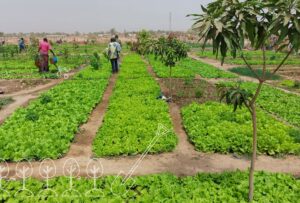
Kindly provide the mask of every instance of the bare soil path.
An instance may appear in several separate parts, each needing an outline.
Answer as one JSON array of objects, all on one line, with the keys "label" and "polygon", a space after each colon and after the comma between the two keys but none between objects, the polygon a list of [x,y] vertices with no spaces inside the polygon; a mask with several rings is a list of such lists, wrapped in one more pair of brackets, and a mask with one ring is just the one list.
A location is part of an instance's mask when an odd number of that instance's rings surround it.
[{"label": "bare soil path", "polygon": [[[8,105],[3,107],[0,111],[0,124],[2,124],[6,118],[8,118],[14,111],[20,107],[24,107],[28,105],[30,101],[37,98],[44,92],[61,83],[65,80],[64,78],[60,78],[62,79],[56,79],[49,82],[45,84],[39,85],[35,87],[28,89],[26,89],[16,92],[13,93],[0,95],[0,99],[1,98],[9,97],[13,99],[12,103]],[[81,67],[73,70],[66,75],[66,79],[72,78],[71,77],[77,72],[83,68]]]},{"label": "bare soil path", "polygon": [[2,91],[2,93],[0,96],[7,95],[17,92],[27,89],[31,89],[36,87],[37,86],[43,85],[48,83],[52,81],[49,79],[10,79],[8,80],[4,79],[0,79],[0,91]]},{"label": "bare soil path", "polygon": [[[179,144],[173,152],[154,155],[147,155],[144,159],[141,155],[135,156],[126,156],[106,158],[93,159],[93,155],[91,146],[94,138],[103,121],[104,115],[109,103],[109,98],[113,90],[117,77],[115,74],[110,80],[108,87],[104,94],[102,102],[94,109],[88,122],[81,127],[81,131],[76,137],[75,141],[71,145],[69,153],[64,157],[58,160],[47,160],[43,162],[32,162],[30,167],[32,170],[28,176],[38,178],[44,178],[42,171],[50,166],[55,167],[56,170],[51,177],[69,175],[68,170],[73,167],[76,172],[72,176],[76,175],[85,177],[89,176],[91,167],[96,165],[103,169],[99,173],[99,175],[115,175],[122,174],[142,175],[169,172],[179,176],[194,175],[200,172],[219,172],[241,170],[247,170],[250,163],[248,159],[244,157],[238,157],[231,155],[212,154],[197,152],[189,141],[187,136],[183,128],[182,123],[179,106],[174,103],[169,103],[170,112],[175,132],[179,138]],[[289,173],[294,175],[300,177],[300,157],[292,156],[287,156],[286,158],[278,159],[267,156],[259,156],[257,162],[257,170],[262,170],[272,172],[276,172]],[[14,179],[19,179],[18,169],[23,166],[30,166],[25,161],[21,163],[8,163],[9,174],[8,177]],[[161,86],[163,92],[167,88],[161,83],[160,79],[156,77],[150,65],[147,70],[158,82]],[[5,166],[5,163],[1,163],[0,166]]]},{"label": "bare soil path", "polygon": [[[200,62],[206,63],[212,65],[217,68],[222,70],[225,71],[229,72],[229,68],[230,69],[235,67],[239,67],[240,65],[223,64],[223,67],[220,63],[220,61],[214,59],[206,58],[201,58],[190,53],[189,56],[191,58],[195,60],[202,61]],[[246,76],[243,76],[233,73],[234,74],[238,76],[238,78],[236,79],[224,79],[220,78],[216,79],[204,79],[207,81],[213,84],[219,83],[219,82],[223,81],[227,81],[242,80],[242,81],[258,83],[258,80],[254,78]],[[272,82],[268,83],[266,83],[266,84],[278,89],[287,93],[296,95],[300,96],[300,93],[281,88],[276,86],[272,85]],[[230,72],[231,73],[233,72]]]}]

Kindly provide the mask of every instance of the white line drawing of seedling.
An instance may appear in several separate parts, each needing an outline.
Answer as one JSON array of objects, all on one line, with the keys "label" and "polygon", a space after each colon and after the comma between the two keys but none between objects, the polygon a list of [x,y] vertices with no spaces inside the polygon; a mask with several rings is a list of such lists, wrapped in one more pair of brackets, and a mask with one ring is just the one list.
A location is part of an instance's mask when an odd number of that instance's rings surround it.
[{"label": "white line drawing of seedling", "polygon": [[[137,169],[153,147],[158,141],[162,136],[167,136],[172,130],[167,128],[163,125],[162,124],[158,124],[158,126],[155,137],[153,138],[148,146],[139,159],[136,161],[127,174],[123,171],[120,171],[111,185],[111,192],[116,196],[120,196],[124,195],[128,193],[128,189],[126,189],[126,184],[130,181],[128,180],[132,180],[132,183],[130,183],[129,189],[130,187],[131,189],[135,182],[132,178],[132,176],[136,169]],[[118,195],[114,189],[115,188],[116,188],[119,187],[118,191],[122,191],[120,190],[125,187],[125,191]],[[122,178],[121,184],[118,183],[118,179],[119,181],[121,176],[125,178]]]},{"label": "white line drawing of seedling", "polygon": [[2,195],[3,197],[5,192],[6,196],[10,196],[10,194],[7,190],[3,189],[2,184],[2,180],[8,177],[9,173],[9,168],[8,164],[5,160],[1,159],[0,160],[1,163],[0,168],[0,192],[1,190],[3,194]]},{"label": "white line drawing of seedling", "polygon": [[69,189],[63,192],[62,196],[64,197],[73,198],[80,197],[81,195],[78,191],[73,188],[73,178],[76,177],[80,174],[80,167],[76,159],[72,158],[70,158],[66,160],[64,164],[63,169],[64,176],[68,176],[70,181],[69,184]]},{"label": "white line drawing of seedling", "polygon": [[21,178],[22,180],[22,188],[16,192],[14,196],[18,196],[18,194],[22,192],[22,193],[26,192],[30,195],[26,195],[26,197],[33,197],[34,195],[34,193],[26,188],[26,179],[30,177],[32,175],[33,171],[32,165],[30,161],[27,161],[23,162],[19,162],[16,166],[16,173],[17,177]]},{"label": "white line drawing of seedling", "polygon": [[48,158],[46,159],[44,159],[40,164],[39,168],[39,172],[40,176],[44,178],[46,181],[46,189],[40,191],[38,195],[39,196],[45,198],[50,196],[53,197],[58,197],[58,196],[57,192],[49,188],[49,179],[55,177],[56,173],[56,166],[53,160],[52,160]]},{"label": "white line drawing of seedling", "polygon": [[103,174],[103,166],[100,160],[95,159],[91,159],[93,160],[90,160],[87,166],[86,170],[88,177],[93,178],[93,189],[90,190],[85,193],[86,198],[87,197],[91,197],[96,198],[103,197],[104,195],[104,194],[101,189],[98,189],[97,186],[97,178],[101,177]]}]

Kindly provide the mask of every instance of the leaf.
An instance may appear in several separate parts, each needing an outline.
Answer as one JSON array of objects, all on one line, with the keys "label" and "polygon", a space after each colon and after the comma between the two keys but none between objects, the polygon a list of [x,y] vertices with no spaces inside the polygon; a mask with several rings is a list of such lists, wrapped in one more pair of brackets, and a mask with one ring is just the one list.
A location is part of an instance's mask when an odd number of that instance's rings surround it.
[{"label": "leaf", "polygon": [[287,26],[290,20],[290,16],[286,16],[284,17],[284,21],[283,25],[284,27]]}]

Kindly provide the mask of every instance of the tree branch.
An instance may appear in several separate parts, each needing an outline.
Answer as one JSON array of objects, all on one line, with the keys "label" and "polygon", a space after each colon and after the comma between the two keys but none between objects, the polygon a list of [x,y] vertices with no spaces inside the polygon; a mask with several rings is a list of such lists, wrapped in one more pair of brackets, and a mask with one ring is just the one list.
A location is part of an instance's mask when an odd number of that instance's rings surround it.
[{"label": "tree branch", "polygon": [[259,84],[258,88],[256,90],[255,94],[252,99],[250,103],[251,108],[256,101],[262,88],[264,82],[262,81],[260,81]]},{"label": "tree branch", "polygon": [[291,49],[286,56],[278,66],[272,73],[272,75],[273,77],[276,73],[282,66],[288,58],[292,52],[294,50]]},{"label": "tree branch", "polygon": [[265,46],[262,47],[263,53],[263,67],[262,80],[265,81],[266,79],[266,50]]},{"label": "tree branch", "polygon": [[251,114],[251,116],[253,112],[249,104],[248,105],[246,101],[245,104],[245,105]]},{"label": "tree branch", "polygon": [[243,60],[247,66],[255,76],[258,80],[261,80],[260,76],[256,73],[249,63],[248,63],[243,54],[241,56]]}]

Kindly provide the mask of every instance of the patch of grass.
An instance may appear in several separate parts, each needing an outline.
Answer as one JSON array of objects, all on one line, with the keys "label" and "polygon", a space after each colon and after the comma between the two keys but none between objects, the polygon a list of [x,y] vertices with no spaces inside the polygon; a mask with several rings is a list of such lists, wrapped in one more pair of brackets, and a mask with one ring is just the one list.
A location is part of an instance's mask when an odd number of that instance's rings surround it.
[{"label": "patch of grass", "polygon": [[194,81],[194,78],[185,78],[184,81],[184,85],[187,86],[192,86]]},{"label": "patch of grass", "polygon": [[300,87],[300,81],[295,81],[294,85],[294,89],[295,88],[299,89]]},{"label": "patch of grass", "polygon": [[0,98],[0,109],[1,109],[5,106],[13,102],[13,99],[11,98]]},{"label": "patch of grass", "polygon": [[195,97],[197,98],[201,98],[203,95],[203,90],[201,88],[197,88],[195,91]]},{"label": "patch of grass", "polygon": [[[246,76],[256,78],[255,74],[248,68],[246,67],[238,67],[230,69],[231,72],[244,76]],[[278,75],[272,75],[270,71],[267,70],[266,75],[266,77],[270,80],[279,80],[282,78]],[[260,69],[255,69],[256,73],[260,76],[262,75],[262,70]]]},{"label": "patch of grass", "polygon": [[296,83],[292,80],[284,80],[279,84],[281,85],[289,88],[293,88],[295,84]]},{"label": "patch of grass", "polygon": [[177,92],[177,96],[181,98],[183,98],[185,95],[184,91],[181,90]]}]

